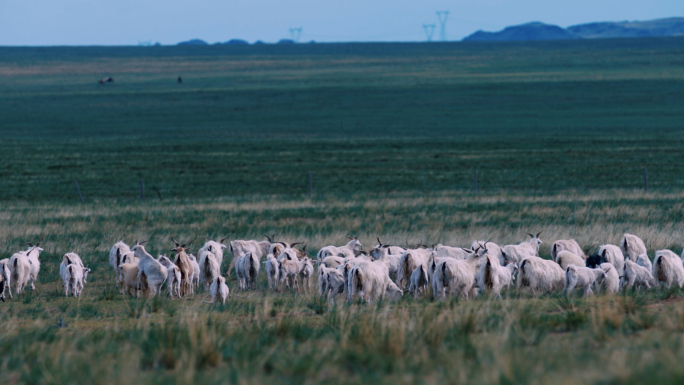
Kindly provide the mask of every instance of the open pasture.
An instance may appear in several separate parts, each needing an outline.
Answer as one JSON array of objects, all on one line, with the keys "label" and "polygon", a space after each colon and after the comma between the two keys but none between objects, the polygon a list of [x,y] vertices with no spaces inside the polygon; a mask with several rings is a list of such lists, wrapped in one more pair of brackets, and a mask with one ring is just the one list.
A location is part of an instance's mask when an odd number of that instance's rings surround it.
[{"label": "open pasture", "polygon": [[[311,291],[271,293],[262,271],[255,291],[239,292],[228,254],[221,268],[232,293],[225,306],[210,306],[206,291],[184,299],[131,299],[119,294],[106,254],[117,240],[147,239],[150,254],[168,253],[175,239],[205,238],[258,239],[277,232],[277,239],[305,242],[311,255],[324,245],[344,243],[346,234],[357,236],[369,248],[378,236],[386,243],[423,242],[467,246],[475,239],[490,239],[502,245],[526,240],[525,232],[544,231],[539,255],[548,258],[553,240],[573,237],[582,245],[617,243],[626,230],[643,237],[649,254],[667,247],[679,254],[684,246],[682,157],[684,110],[683,38],[499,44],[345,44],[231,47],[0,48],[0,224],[0,260],[23,248],[22,242],[45,241],[38,287],[0,305],[0,383],[180,383],[481,383],[494,384],[679,383],[684,376],[681,364],[684,305],[681,291],[660,289],[639,293],[566,299],[558,294],[532,296],[512,290],[500,300],[484,296],[468,301],[401,298],[398,302],[363,303],[327,302]],[[65,298],[58,270],[61,255],[75,250],[93,270],[80,298]],[[314,198],[306,199],[306,171],[314,174]],[[72,180],[77,179],[87,201],[78,203]],[[479,170],[479,195],[472,194],[472,171]],[[649,167],[650,192],[643,192],[643,167]],[[140,177],[147,187],[145,202],[138,200]],[[113,76],[114,84],[96,84],[104,76]]]}]

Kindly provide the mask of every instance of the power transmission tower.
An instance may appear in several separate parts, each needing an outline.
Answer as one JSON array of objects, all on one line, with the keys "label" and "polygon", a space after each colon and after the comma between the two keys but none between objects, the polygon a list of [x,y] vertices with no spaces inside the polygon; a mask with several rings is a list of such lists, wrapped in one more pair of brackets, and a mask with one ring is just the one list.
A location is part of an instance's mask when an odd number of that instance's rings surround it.
[{"label": "power transmission tower", "polygon": [[426,36],[428,42],[431,42],[433,37],[435,26],[435,24],[423,24],[423,28],[425,32]]},{"label": "power transmission tower", "polygon": [[298,27],[300,28],[289,28],[289,30],[292,40],[296,42],[299,42],[300,36],[301,38],[302,27]]},{"label": "power transmission tower", "polygon": [[449,11],[448,10],[444,11],[436,11],[440,25],[440,40],[442,41],[446,41],[446,31],[445,29],[447,20],[449,15]]}]

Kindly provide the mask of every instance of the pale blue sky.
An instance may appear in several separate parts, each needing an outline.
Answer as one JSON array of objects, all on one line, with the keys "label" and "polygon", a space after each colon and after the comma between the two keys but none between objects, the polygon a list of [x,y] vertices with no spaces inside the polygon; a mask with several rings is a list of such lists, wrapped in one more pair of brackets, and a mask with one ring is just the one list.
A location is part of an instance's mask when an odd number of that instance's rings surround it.
[{"label": "pale blue sky", "polygon": [[454,1],[432,0],[279,0],[197,0],[191,1],[169,0],[0,0],[0,45],[135,45],[142,40],[172,44],[193,38],[203,39],[211,43],[235,38],[272,42],[289,37],[289,27],[303,27],[301,41],[425,41],[422,25],[426,23],[437,23],[436,10],[451,10],[447,26],[447,40],[458,40],[479,29],[494,31],[507,26],[532,21],[541,21],[562,26],[595,21],[643,20],[684,15],[684,0],[464,0]]}]

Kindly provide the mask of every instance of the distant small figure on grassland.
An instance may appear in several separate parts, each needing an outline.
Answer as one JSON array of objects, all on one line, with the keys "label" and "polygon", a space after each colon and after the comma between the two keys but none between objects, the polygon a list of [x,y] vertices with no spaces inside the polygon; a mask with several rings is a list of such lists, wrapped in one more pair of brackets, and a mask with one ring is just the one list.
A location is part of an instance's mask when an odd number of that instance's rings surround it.
[{"label": "distant small figure on grassland", "polygon": [[99,84],[111,83],[115,80],[111,77],[106,77],[99,80]]},{"label": "distant small figure on grassland", "polygon": [[182,77],[180,76],[178,76],[177,81],[180,85],[182,82]]}]

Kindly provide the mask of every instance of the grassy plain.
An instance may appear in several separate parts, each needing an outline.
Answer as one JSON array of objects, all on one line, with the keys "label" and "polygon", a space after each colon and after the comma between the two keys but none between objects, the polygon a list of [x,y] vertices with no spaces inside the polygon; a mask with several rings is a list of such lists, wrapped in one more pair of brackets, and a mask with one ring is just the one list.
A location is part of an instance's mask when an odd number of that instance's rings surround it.
[{"label": "grassy plain", "polygon": [[[182,239],[227,236],[250,239],[277,232],[282,240],[305,241],[312,252],[354,233],[367,246],[378,236],[390,243],[418,242],[468,245],[472,239],[485,238],[504,244],[523,241],[525,232],[544,230],[542,256],[554,239],[572,237],[584,245],[617,242],[625,230],[642,235],[650,252],[666,247],[680,253],[684,231],[682,160],[684,109],[684,38],[519,44],[351,44],[231,47],[0,48],[0,258],[8,257],[26,241],[46,241],[38,289],[0,305],[0,383],[309,383],[557,383],[562,384],[681,383],[684,309],[681,292],[661,290],[616,296],[565,300],[556,295],[536,297],[510,291],[502,301],[483,297],[468,302],[401,299],[398,303],[363,304],[327,303],[310,292],[272,294],[261,276],[259,292],[238,293],[233,275],[229,279],[232,295],[225,307],[209,308],[205,292],[184,300],[125,298],[117,292],[105,255],[115,240],[149,239],[153,254],[167,251],[172,235]],[[63,298],[58,275],[59,257],[73,249],[94,269],[81,299]],[[314,199],[306,199],[306,171],[314,171]],[[78,179],[87,201],[77,203],[72,179]],[[641,191],[643,166],[649,168],[650,192]],[[146,180],[147,200],[138,201],[138,179]],[[471,194],[473,170],[479,170],[479,195]],[[102,87],[95,83],[103,76],[113,76],[116,82]],[[164,199],[159,201],[150,188],[158,187]]]}]

